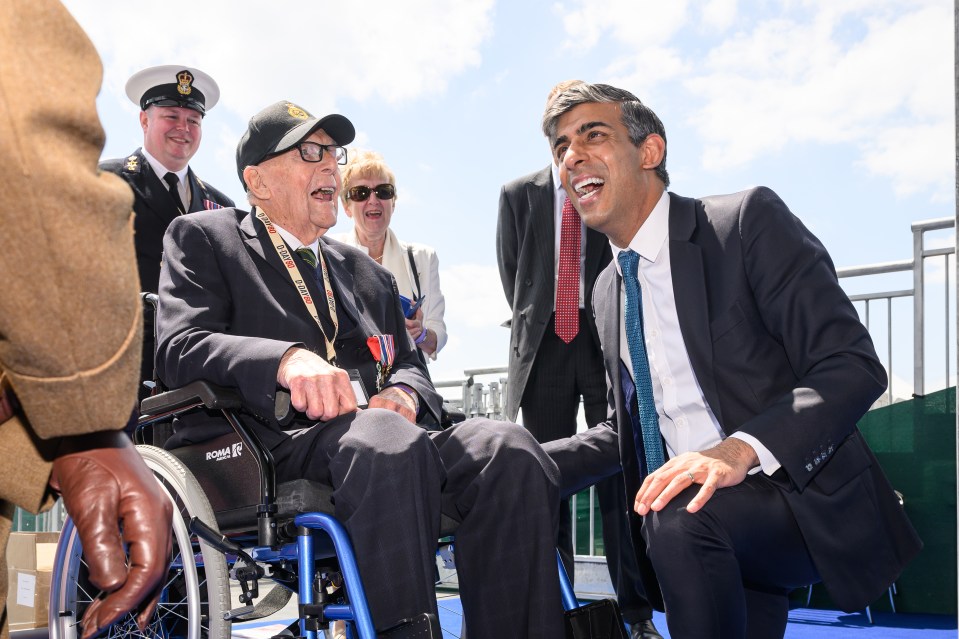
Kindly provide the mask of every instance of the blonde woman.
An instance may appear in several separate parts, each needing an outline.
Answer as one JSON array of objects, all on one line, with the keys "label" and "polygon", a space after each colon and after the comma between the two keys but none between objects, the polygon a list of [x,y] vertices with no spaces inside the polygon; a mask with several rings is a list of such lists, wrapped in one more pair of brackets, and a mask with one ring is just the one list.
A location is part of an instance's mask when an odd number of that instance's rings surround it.
[{"label": "blonde woman", "polygon": [[347,214],[353,221],[354,227],[351,233],[331,235],[333,239],[341,241],[366,251],[372,259],[389,270],[396,280],[399,292],[405,298],[404,311],[408,310],[406,324],[411,340],[430,360],[434,360],[447,341],[446,325],[444,321],[445,301],[440,289],[438,259],[434,250],[430,246],[400,241],[389,227],[398,197],[394,175],[379,153],[350,150],[348,163],[341,169],[342,182],[341,197]]}]

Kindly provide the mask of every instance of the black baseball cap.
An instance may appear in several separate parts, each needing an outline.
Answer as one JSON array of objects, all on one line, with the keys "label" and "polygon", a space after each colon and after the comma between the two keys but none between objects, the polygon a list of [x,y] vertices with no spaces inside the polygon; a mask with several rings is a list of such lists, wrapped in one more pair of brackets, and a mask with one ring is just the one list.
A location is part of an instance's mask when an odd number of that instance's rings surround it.
[{"label": "black baseball cap", "polygon": [[288,150],[309,136],[318,129],[323,129],[334,141],[337,145],[344,146],[352,142],[355,136],[355,127],[344,115],[330,114],[318,119],[302,108],[289,101],[280,101],[262,110],[251,118],[248,128],[239,141],[236,154],[238,176],[242,184],[246,187],[243,177],[243,170],[248,166],[256,166],[268,157]]},{"label": "black baseball cap", "polygon": [[162,65],[141,70],[130,78],[125,87],[127,95],[132,102],[144,110],[151,106],[175,106],[193,109],[203,115],[218,102],[220,94],[218,85],[209,75],[194,67],[187,67],[180,65]]}]

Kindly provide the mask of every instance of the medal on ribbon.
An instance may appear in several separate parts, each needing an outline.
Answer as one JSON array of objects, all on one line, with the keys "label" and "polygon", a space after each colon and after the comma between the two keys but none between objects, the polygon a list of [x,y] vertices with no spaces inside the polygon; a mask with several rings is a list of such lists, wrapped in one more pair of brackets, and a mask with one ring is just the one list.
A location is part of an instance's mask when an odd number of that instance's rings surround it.
[{"label": "medal on ribbon", "polygon": [[376,362],[377,376],[376,380],[377,392],[381,390],[390,374],[395,357],[395,347],[393,335],[375,335],[367,338],[367,344]]}]

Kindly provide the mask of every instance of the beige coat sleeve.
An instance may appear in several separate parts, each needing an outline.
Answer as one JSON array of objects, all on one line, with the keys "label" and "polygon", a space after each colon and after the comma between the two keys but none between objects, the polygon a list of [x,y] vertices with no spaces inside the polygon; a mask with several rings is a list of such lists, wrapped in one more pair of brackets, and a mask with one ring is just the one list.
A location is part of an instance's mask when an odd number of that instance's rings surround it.
[{"label": "beige coat sleeve", "polygon": [[[142,326],[132,235],[132,193],[120,178],[96,170],[104,139],[94,103],[103,73],[95,48],[64,7],[55,0],[7,0],[0,16],[0,213],[0,370],[16,392],[34,437],[42,439],[123,427],[136,402]],[[31,476],[15,465],[3,464],[14,472],[25,482]],[[0,436],[0,454],[9,455],[7,435]]]}]

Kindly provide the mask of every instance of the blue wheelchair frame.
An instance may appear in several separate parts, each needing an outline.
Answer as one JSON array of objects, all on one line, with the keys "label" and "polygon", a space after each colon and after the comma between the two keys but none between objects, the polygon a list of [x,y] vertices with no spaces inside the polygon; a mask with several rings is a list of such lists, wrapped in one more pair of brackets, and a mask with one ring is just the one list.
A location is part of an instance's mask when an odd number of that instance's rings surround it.
[{"label": "blue wheelchair frame", "polygon": [[[316,639],[318,631],[327,621],[344,620],[352,623],[360,639],[377,639],[351,541],[346,530],[333,516],[329,496],[331,488],[302,480],[277,486],[274,461],[255,433],[237,417],[243,402],[237,393],[200,380],[180,389],[161,392],[158,380],[154,380],[154,395],[144,399],[133,441],[144,446],[150,426],[156,428],[185,412],[201,409],[220,412],[242,444],[245,464],[250,457],[255,461],[257,479],[227,496],[219,494],[221,486],[195,463],[191,468],[188,448],[202,447],[212,442],[167,451],[198,483],[204,503],[211,505],[217,531],[195,517],[186,523],[188,532],[228,559],[236,557],[233,564],[235,572],[241,559],[253,586],[245,588],[240,600],[247,606],[224,612],[224,622],[242,618],[250,612],[258,614],[252,602],[258,597],[257,581],[264,574],[258,563],[275,566],[296,565],[295,591],[292,579],[272,578],[277,584],[298,596],[300,637]],[[69,519],[62,530],[55,566],[58,576],[51,588],[50,619],[53,639],[63,634],[56,615],[79,616],[80,610],[60,610],[67,586],[61,573],[79,550],[72,523]],[[316,602],[317,560],[335,558],[348,604],[325,602],[325,594],[320,590],[320,601]],[[557,562],[563,605],[567,611],[580,607],[558,553]],[[252,509],[255,513],[256,543],[246,549],[219,531],[241,531],[247,541],[253,537],[249,523]],[[288,394],[279,393],[276,411],[281,424],[292,415]],[[189,549],[180,548],[180,556],[190,551],[194,569],[204,568],[203,558],[191,536]],[[444,516],[441,534],[447,539],[455,530],[456,522]],[[143,302],[155,311],[157,295],[143,293]],[[175,561],[170,571],[190,568]],[[199,602],[186,602],[190,611],[200,606]],[[156,463],[165,455],[150,453]],[[163,627],[162,639],[172,636]],[[313,531],[322,531],[325,536],[314,536]],[[175,481],[166,487],[176,490]],[[231,477],[224,483],[235,484]],[[285,512],[279,512],[282,500]]]},{"label": "blue wheelchair frame", "polygon": [[[259,476],[259,502],[256,506],[257,543],[248,553],[252,561],[273,564],[282,561],[296,562],[297,568],[297,592],[300,614],[299,622],[300,636],[310,639],[316,639],[319,625],[325,621],[344,620],[353,622],[360,639],[375,639],[376,635],[349,535],[343,526],[329,512],[315,511],[300,512],[293,517],[292,524],[296,529],[296,543],[279,543],[277,493],[273,460],[268,450],[261,446],[257,437],[236,415],[242,401],[234,392],[200,381],[183,388],[167,392],[145,399],[142,405],[143,415],[138,424],[137,439],[143,440],[143,430],[146,426],[171,419],[175,415],[201,407],[211,410],[219,410],[255,460]],[[342,577],[349,604],[316,603],[313,584],[316,580],[316,540],[312,531],[322,531],[331,543]],[[195,521],[189,526],[192,532],[227,554],[238,547],[215,531],[210,531]],[[571,610],[579,605],[558,553],[557,564],[564,609]]]}]

